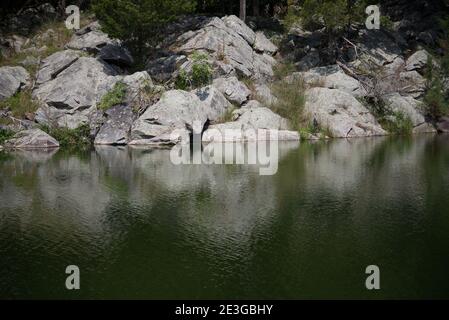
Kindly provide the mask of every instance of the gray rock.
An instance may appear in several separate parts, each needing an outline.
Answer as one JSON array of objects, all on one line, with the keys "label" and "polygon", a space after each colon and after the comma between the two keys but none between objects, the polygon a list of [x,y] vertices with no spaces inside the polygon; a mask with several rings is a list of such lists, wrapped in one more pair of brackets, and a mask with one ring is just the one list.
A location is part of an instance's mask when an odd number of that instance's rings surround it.
[{"label": "gray rock", "polygon": [[236,104],[240,106],[250,98],[251,92],[245,84],[241,82],[235,77],[230,77],[228,78],[218,78],[213,81],[213,86],[217,88],[230,102]]},{"label": "gray rock", "polygon": [[165,82],[169,80],[174,77],[175,72],[178,70],[181,65],[187,61],[187,56],[183,55],[174,54],[167,57],[163,57],[153,60],[149,61],[146,65],[146,69],[151,76],[158,82]]},{"label": "gray rock", "polygon": [[127,105],[118,105],[113,107],[106,111],[106,121],[100,129],[95,139],[94,143],[97,145],[125,145],[129,142],[131,126],[133,125],[134,115],[131,107]]},{"label": "gray rock", "polygon": [[224,23],[225,23],[227,27],[233,30],[244,39],[248,42],[249,45],[253,46],[256,40],[256,35],[253,30],[246,25],[243,21],[236,16],[234,15],[229,15],[231,16],[227,16],[222,19]]},{"label": "gray rock", "polygon": [[256,97],[263,103],[269,105],[271,105],[277,102],[278,100],[272,93],[272,91],[270,87],[266,84],[257,83],[254,87]]},{"label": "gray rock", "polygon": [[135,99],[139,96],[141,90],[145,88],[153,88],[154,86],[153,82],[150,76],[146,71],[138,72],[131,75],[126,76],[122,77],[122,76],[115,77],[127,85],[127,103],[132,104]]},{"label": "gray rock", "polygon": [[394,93],[383,97],[382,99],[386,106],[391,112],[395,113],[399,112],[405,115],[412,121],[414,128],[413,133],[427,133],[436,132],[432,125],[427,123],[425,118],[422,112],[422,103],[412,97],[402,96],[398,93]]},{"label": "gray rock", "polygon": [[78,60],[81,55],[81,52],[72,50],[66,50],[57,52],[44,59],[38,72],[37,77],[36,84],[40,85],[45,82],[50,81],[76,61]]},{"label": "gray rock", "polygon": [[32,129],[30,130],[22,131],[18,133],[10,140],[6,141],[5,145],[7,148],[26,149],[51,148],[55,148],[59,147],[59,143],[52,137],[46,133],[39,129]]},{"label": "gray rock", "polygon": [[[35,114],[35,121],[40,124],[59,127],[64,128],[75,129],[83,125],[88,125],[92,128],[97,128],[94,130],[96,134],[99,124],[97,123],[98,111],[95,107],[91,107],[87,109],[78,110],[64,109],[59,109],[55,107],[44,105],[37,110]],[[99,122],[104,122],[101,119]]]},{"label": "gray rock", "polygon": [[320,56],[317,50],[312,50],[298,62],[295,64],[298,70],[301,71],[305,71],[318,66],[320,63]]},{"label": "gray rock", "polygon": [[210,128],[203,133],[202,141],[206,143],[216,142],[220,143],[225,142],[268,141],[272,140],[281,141],[300,141],[300,134],[296,131],[269,129],[261,129],[245,128],[236,122],[231,122],[229,123],[220,124],[209,127]]},{"label": "gray rock", "polygon": [[33,96],[45,103],[49,106],[72,111],[89,109],[100,101],[103,95],[107,93],[119,79],[114,69],[98,60],[88,57],[81,57],[57,75],[55,79],[46,82],[33,91]]},{"label": "gray rock", "polygon": [[399,56],[403,53],[400,48],[396,42],[393,37],[389,36],[387,31],[383,30],[364,30],[364,29],[359,32],[359,38],[356,42],[357,47],[358,46],[362,56],[366,59],[374,63],[379,66],[383,66],[392,62]]},{"label": "gray rock", "polygon": [[27,71],[22,67],[10,67],[0,67],[0,101],[8,98],[12,96],[24,87],[28,83],[29,79],[29,75]]},{"label": "gray rock", "polygon": [[210,53],[217,60],[224,62],[232,67],[240,74],[247,77],[251,77],[256,79],[269,77],[273,75],[272,67],[277,63],[272,57],[266,54],[260,54],[255,51],[252,46],[256,37],[255,33],[235,17],[224,17],[223,19],[215,18],[211,18],[202,28],[195,32],[189,32],[178,37],[178,43],[182,43],[177,52],[190,54],[196,51],[205,51]]},{"label": "gray rock", "polygon": [[280,116],[269,109],[265,107],[246,107],[234,111],[234,116],[237,122],[244,126],[248,126],[252,127],[256,129],[266,129],[285,130],[289,129],[288,121]]},{"label": "gray rock", "polygon": [[134,60],[129,51],[121,45],[116,43],[113,44],[109,43],[102,47],[98,55],[98,57],[109,63],[117,65],[123,67],[129,67],[134,64]]},{"label": "gray rock", "polygon": [[440,119],[440,120],[437,124],[437,128],[438,132],[445,133],[449,133],[449,117],[444,117]]},{"label": "gray rock", "polygon": [[365,95],[365,91],[362,87],[359,81],[349,76],[337,65],[332,65],[330,66],[314,68],[306,72],[295,73],[287,78],[287,81],[294,79],[292,78],[302,79],[307,85],[312,86],[319,86],[331,89],[338,89],[342,91],[346,92],[354,96],[359,97]]},{"label": "gray rock", "polygon": [[76,35],[79,36],[81,36],[88,33],[92,31],[101,31],[101,26],[99,22],[97,21],[95,21],[91,23],[77,31],[76,30]]},{"label": "gray rock", "polygon": [[310,115],[319,126],[324,129],[328,129],[333,137],[338,138],[361,137],[384,135],[388,134],[380,126],[372,114],[353,96],[345,92],[336,89],[318,88],[313,88],[306,91],[307,100],[306,98],[305,112]]},{"label": "gray rock", "polygon": [[[233,122],[218,124],[210,126],[203,134],[202,138],[203,142],[222,142],[268,140],[277,139],[281,141],[299,140],[299,136],[298,132],[288,130],[288,121],[265,107],[259,107],[259,103],[255,100],[256,104],[249,103],[250,106],[246,106],[233,112]],[[270,130],[274,130],[276,135],[270,134]]]},{"label": "gray rock", "polygon": [[[164,93],[159,101],[155,104],[147,109],[144,113],[133,125],[131,131],[132,144],[140,144],[135,140],[152,140],[157,139],[162,136],[165,141],[174,131],[187,130],[192,133],[196,124],[195,131],[201,132],[208,118],[207,114],[208,110],[201,101],[196,94],[178,90],[172,90]],[[150,141],[143,141],[144,144]]]},{"label": "gray rock", "polygon": [[227,111],[231,109],[232,105],[218,89],[213,86],[206,86],[208,87],[201,88],[194,91],[194,92],[199,98],[204,105],[207,110],[206,114],[208,119],[213,122],[217,121],[225,115]]},{"label": "gray rock", "polygon": [[401,86],[400,93],[412,96],[413,98],[417,98],[422,97],[426,90],[426,81],[424,77],[420,75],[417,71],[410,71],[406,72],[401,72],[399,79]]},{"label": "gray rock", "polygon": [[267,39],[263,32],[258,32],[257,31],[254,45],[254,49],[258,52],[266,53],[271,55],[275,54],[278,50],[278,49],[271,41]]},{"label": "gray rock", "polygon": [[425,50],[420,50],[415,53],[407,59],[406,66],[406,70],[409,71],[420,70],[424,68],[427,64],[429,59],[429,53]]},{"label": "gray rock", "polygon": [[108,37],[108,35],[100,31],[93,31],[80,35],[75,34],[70,41],[66,46],[68,49],[81,50],[86,51],[92,53],[97,53],[104,47],[108,44],[115,44],[113,40]]}]

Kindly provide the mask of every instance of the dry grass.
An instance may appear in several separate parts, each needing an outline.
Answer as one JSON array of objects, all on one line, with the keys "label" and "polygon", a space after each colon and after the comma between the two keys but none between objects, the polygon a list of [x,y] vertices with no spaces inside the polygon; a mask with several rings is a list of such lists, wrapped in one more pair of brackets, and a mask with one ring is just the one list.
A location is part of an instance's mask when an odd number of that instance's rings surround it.
[{"label": "dry grass", "polygon": [[291,81],[287,81],[283,80],[275,82],[272,86],[273,94],[277,97],[277,101],[271,105],[271,109],[276,113],[289,120],[293,129],[299,131],[307,122],[307,117],[304,110],[306,100],[305,93],[306,87],[302,79],[294,79]]}]

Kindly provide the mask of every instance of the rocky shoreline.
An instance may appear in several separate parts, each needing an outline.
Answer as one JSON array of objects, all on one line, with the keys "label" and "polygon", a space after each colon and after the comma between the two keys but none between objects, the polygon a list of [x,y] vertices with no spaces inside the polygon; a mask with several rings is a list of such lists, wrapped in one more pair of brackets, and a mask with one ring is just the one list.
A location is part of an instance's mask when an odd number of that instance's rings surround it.
[{"label": "rocky shoreline", "polygon": [[[413,52],[406,48],[400,31],[376,30],[355,30],[355,39],[347,40],[349,58],[328,66],[320,56],[320,31],[310,32],[295,27],[277,46],[260,30],[255,31],[235,16],[215,17],[189,16],[168,27],[166,37],[156,54],[149,58],[144,69],[132,73],[134,60],[122,43],[103,33],[98,22],[94,21],[75,33],[62,49],[40,60],[31,55],[18,65],[0,67],[0,101],[6,101],[27,89],[38,108],[23,119],[15,119],[9,109],[0,110],[0,118],[17,120],[12,123],[1,125],[1,129],[13,131],[17,134],[3,143],[5,148],[48,148],[59,147],[59,142],[41,129],[47,127],[75,129],[81,126],[89,126],[91,140],[98,145],[140,145],[153,146],[183,144],[193,133],[193,123],[197,123],[204,143],[213,140],[212,131],[239,130],[244,131],[249,129],[257,131],[279,130],[279,140],[371,137],[391,134],[379,121],[367,102],[375,98],[388,108],[392,115],[403,115],[411,124],[412,134],[449,132],[449,118],[443,117],[436,123],[426,116],[422,99],[426,91],[425,72],[434,61],[427,50],[419,47]],[[314,126],[321,128],[320,132],[299,133],[290,120],[276,113],[272,107],[280,97],[272,90],[274,81],[290,84],[300,81],[304,86],[304,114]],[[37,47],[29,47],[36,40],[17,36],[1,40],[17,52],[38,51]],[[185,77],[203,66],[210,71],[207,82],[195,87],[191,85],[196,79]],[[275,70],[288,58],[297,61],[293,71],[279,78]],[[360,71],[370,66],[381,78],[368,77]],[[246,141],[251,138],[243,134],[232,141]],[[26,68],[30,63],[37,71],[32,75]],[[42,37],[52,33],[51,29],[34,37]],[[184,79],[184,87],[179,85],[179,79]],[[172,134],[176,132],[185,132],[177,137]]]}]

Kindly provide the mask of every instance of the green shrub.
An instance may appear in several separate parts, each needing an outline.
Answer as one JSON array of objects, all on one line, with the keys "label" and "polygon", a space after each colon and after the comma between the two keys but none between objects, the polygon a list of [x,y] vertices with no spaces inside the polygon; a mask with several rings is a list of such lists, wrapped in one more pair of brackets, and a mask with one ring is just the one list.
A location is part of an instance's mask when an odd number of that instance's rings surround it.
[{"label": "green shrub", "polygon": [[175,84],[176,89],[187,91],[191,85],[191,81],[189,76],[187,72],[185,70],[181,70],[178,75],[176,79]]},{"label": "green shrub", "polygon": [[435,67],[432,59],[429,59],[428,68],[425,75],[427,82],[427,91],[423,99],[425,106],[426,115],[435,121],[436,121],[441,117],[449,114],[449,94],[444,88],[442,79],[446,72],[444,61],[441,63],[442,69],[437,68]]},{"label": "green shrub", "polygon": [[392,134],[397,135],[408,135],[412,134],[414,126],[412,121],[409,116],[406,115],[402,112],[394,112],[393,114],[382,119],[381,123],[385,130]]},{"label": "green shrub", "polygon": [[27,90],[28,91],[22,91],[7,99],[0,102],[0,109],[5,109],[9,108],[11,111],[14,117],[22,118],[28,113],[34,113],[38,109],[39,105],[36,101],[33,100],[31,92]]},{"label": "green shrub", "polygon": [[167,24],[175,20],[179,15],[192,12],[197,2],[193,0],[123,0],[119,1],[115,0],[97,0],[93,5],[93,9],[97,17],[100,21],[103,29],[109,36],[123,40],[130,49],[137,60],[137,64],[143,64],[149,47],[154,47],[159,41]]},{"label": "green shrub", "polygon": [[85,124],[75,129],[64,128],[45,126],[41,126],[41,129],[56,139],[59,143],[62,149],[68,149],[73,150],[84,149],[90,147],[92,142],[90,136],[90,129],[89,125]]},{"label": "green shrub", "polygon": [[4,142],[10,139],[14,136],[14,132],[10,130],[0,128],[0,145],[4,144]]},{"label": "green shrub", "polygon": [[192,68],[190,73],[184,70],[181,70],[175,82],[175,87],[180,90],[187,90],[202,87],[207,85],[211,83],[212,75],[212,68],[208,61],[208,56],[204,54],[200,53],[195,53],[190,56],[192,63]]},{"label": "green shrub", "polygon": [[99,109],[104,110],[104,111],[116,105],[122,104],[125,100],[127,92],[127,85],[122,82],[118,82],[114,85],[113,89],[103,96],[99,104]]},{"label": "green shrub", "polygon": [[362,22],[365,16],[366,1],[362,0],[358,0],[354,1],[350,0],[305,0],[300,14],[300,18],[306,27],[321,26],[326,27],[328,33],[335,33],[340,31],[347,27],[350,24],[354,22]]}]

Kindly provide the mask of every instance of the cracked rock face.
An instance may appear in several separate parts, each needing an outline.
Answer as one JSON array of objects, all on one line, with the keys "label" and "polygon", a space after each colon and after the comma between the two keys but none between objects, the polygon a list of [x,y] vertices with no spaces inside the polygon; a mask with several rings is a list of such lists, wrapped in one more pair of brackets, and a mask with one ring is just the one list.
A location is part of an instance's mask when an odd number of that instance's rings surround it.
[{"label": "cracked rock face", "polygon": [[71,65],[80,58],[82,52],[71,50],[66,50],[57,52],[44,59],[38,72],[37,77],[36,84],[39,85],[51,80],[55,78],[59,74]]},{"label": "cracked rock face", "polygon": [[383,135],[387,134],[367,108],[362,105],[358,100],[348,93],[336,89],[320,88],[313,88],[306,91],[306,100],[305,111],[311,115],[321,128],[329,130],[332,136],[336,138],[363,137]]},{"label": "cracked rock face", "polygon": [[419,101],[409,96],[402,96],[398,93],[393,93],[395,94],[390,94],[382,98],[384,102],[391,112],[396,113],[400,112],[406,116],[410,119],[413,125],[413,133],[435,133],[436,129],[430,124],[426,122],[426,120],[422,112],[423,104]]},{"label": "cracked rock face", "polygon": [[0,101],[8,98],[12,96],[22,89],[28,82],[30,77],[27,71],[22,67],[12,67],[6,66],[8,67],[0,67]]},{"label": "cracked rock face", "polygon": [[[173,53],[173,58],[169,57],[159,58],[148,63],[148,68],[151,75],[156,78],[158,67],[157,60],[167,66],[164,71],[169,72],[173,69],[172,66],[180,63],[176,58],[185,55],[189,55],[197,51],[209,53],[213,60],[212,64],[222,70],[227,70],[223,73],[229,74],[229,70],[233,70],[240,75],[257,79],[263,79],[273,76],[273,66],[277,63],[271,56],[277,52],[277,47],[261,33],[256,33],[249,28],[244,22],[235,16],[228,16],[221,19],[216,17],[212,18],[207,18],[203,17],[201,23],[196,23],[195,26],[190,26],[191,30],[178,35],[172,42],[168,49]],[[172,77],[177,76],[174,71]],[[171,39],[171,35],[166,38]]]},{"label": "cracked rock face", "polygon": [[135,117],[133,111],[131,107],[127,105],[118,105],[113,107],[106,111],[106,121],[101,127],[95,139],[94,143],[97,145],[125,145],[129,142],[130,136],[130,131]]},{"label": "cracked rock face", "polygon": [[213,81],[213,86],[215,86],[230,102],[240,106],[248,100],[251,94],[251,92],[245,84],[241,82],[235,77],[230,77],[228,78],[218,78]]},{"label": "cracked rock face", "polygon": [[[199,127],[194,130],[201,133],[208,118],[207,113],[207,109],[196,94],[184,91],[176,90],[172,90],[164,93],[159,102],[149,107],[139,118],[133,125],[131,131],[132,144],[140,144],[145,144],[145,139],[149,143],[155,139],[166,140],[171,140],[168,138],[175,130],[179,131],[186,130],[190,133],[193,131],[193,127],[196,123]],[[139,143],[138,140],[143,142]]]}]

